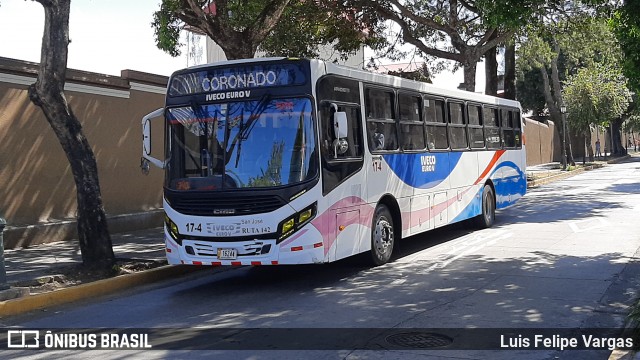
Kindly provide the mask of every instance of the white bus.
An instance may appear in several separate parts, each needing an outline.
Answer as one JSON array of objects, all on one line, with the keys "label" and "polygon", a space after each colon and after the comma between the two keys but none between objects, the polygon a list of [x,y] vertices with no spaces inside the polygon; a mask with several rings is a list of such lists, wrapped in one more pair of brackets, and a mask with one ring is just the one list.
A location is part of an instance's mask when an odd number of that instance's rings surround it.
[{"label": "white bus", "polygon": [[[327,263],[365,252],[374,266],[389,262],[395,245],[400,239],[473,217],[482,228],[494,224],[495,211],[513,204],[526,192],[525,155],[521,110],[519,102],[467,92],[440,89],[425,83],[348,68],[316,60],[271,58],[220,62],[177,71],[170,77],[165,107],[143,118],[143,160],[165,169],[164,198],[166,255],[170,264],[218,265],[261,265]],[[150,157],[150,119],[165,119],[165,157],[161,160]]]}]

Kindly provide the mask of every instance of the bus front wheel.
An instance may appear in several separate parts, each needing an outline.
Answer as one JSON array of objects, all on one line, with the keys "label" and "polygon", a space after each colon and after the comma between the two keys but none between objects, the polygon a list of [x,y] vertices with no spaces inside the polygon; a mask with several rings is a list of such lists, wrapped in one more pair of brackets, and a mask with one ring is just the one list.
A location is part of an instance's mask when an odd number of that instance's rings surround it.
[{"label": "bus front wheel", "polygon": [[393,220],[390,212],[387,206],[381,204],[376,207],[373,218],[373,225],[371,233],[371,259],[374,266],[383,265],[389,261],[393,252],[395,236]]},{"label": "bus front wheel", "polygon": [[491,186],[485,185],[483,190],[482,197],[482,211],[480,215],[476,218],[477,224],[480,228],[489,228],[493,226],[495,219],[495,197],[494,192]]}]

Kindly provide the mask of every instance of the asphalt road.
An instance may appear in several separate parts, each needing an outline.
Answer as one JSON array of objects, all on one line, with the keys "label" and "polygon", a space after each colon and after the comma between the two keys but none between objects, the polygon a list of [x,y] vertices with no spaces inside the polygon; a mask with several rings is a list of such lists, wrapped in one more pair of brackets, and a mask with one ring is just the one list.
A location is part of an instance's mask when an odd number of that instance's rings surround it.
[{"label": "asphalt road", "polygon": [[[539,349],[535,350],[444,350],[405,348],[408,336],[426,336],[420,329],[451,328],[460,331],[431,333],[432,338],[456,341],[462,329],[516,329],[527,336],[526,329],[621,328],[640,283],[640,158],[605,167],[532,190],[514,207],[498,212],[495,228],[479,231],[463,226],[452,226],[404,240],[392,263],[371,269],[350,260],[327,265],[241,268],[215,273],[207,273],[115,297],[3,321],[7,325],[35,328],[145,328],[154,336],[173,332],[174,348],[197,349],[220,346],[219,333],[209,333],[202,328],[236,329],[241,328],[283,328],[285,333],[259,331],[245,333],[245,340],[253,339],[254,347],[271,347],[254,344],[271,341],[286,347],[289,342],[300,341],[321,350],[194,350],[146,350],[124,351],[14,351],[0,354],[30,358],[74,357],[117,358],[204,358],[279,359],[286,358],[341,359],[486,359],[556,359],[607,359],[612,351]],[[371,330],[403,332],[399,346],[388,346],[389,336],[363,345],[353,339],[371,335]],[[330,349],[341,341],[359,350]],[[319,328],[356,329],[354,334],[343,330],[314,331]]]}]

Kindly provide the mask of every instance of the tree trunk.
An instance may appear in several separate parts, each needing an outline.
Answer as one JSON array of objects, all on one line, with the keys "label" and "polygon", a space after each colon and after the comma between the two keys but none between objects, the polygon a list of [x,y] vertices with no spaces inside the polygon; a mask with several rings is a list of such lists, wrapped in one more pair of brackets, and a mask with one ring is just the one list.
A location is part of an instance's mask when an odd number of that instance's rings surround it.
[{"label": "tree trunk", "polygon": [[594,162],[594,154],[593,149],[591,145],[591,133],[590,129],[586,131],[585,132],[585,140],[586,152],[585,157],[588,156],[590,162]]},{"label": "tree trunk", "polygon": [[623,121],[622,117],[611,122],[611,134],[612,148],[611,153],[617,155],[625,155],[625,149],[622,143],[621,133],[621,129]]},{"label": "tree trunk", "polygon": [[[551,60],[551,82],[553,90],[553,95],[555,99],[555,103],[557,107],[562,107],[564,103],[562,92],[562,89],[559,77],[559,73],[557,64],[558,62],[558,58],[560,51],[559,46],[556,42],[555,47],[555,56]],[[567,152],[567,160],[570,165],[575,165],[573,158],[571,143],[571,139],[569,127],[567,124],[567,140],[565,145]],[[566,122],[566,116],[563,116],[563,121]]]},{"label": "tree trunk", "polygon": [[485,55],[485,94],[494,96],[497,95],[498,87],[498,77],[497,72],[498,66],[496,56],[497,47],[494,47],[489,49]]},{"label": "tree trunk", "polygon": [[476,74],[477,62],[469,62],[463,65],[464,79],[464,83],[462,89],[471,92],[475,92],[475,80]]},{"label": "tree trunk", "polygon": [[[576,166],[572,151],[572,133],[570,128],[567,124],[566,128],[567,134],[567,141],[565,146],[567,146],[567,158],[568,164],[572,165],[570,166]],[[565,116],[563,116],[565,122],[566,120],[566,116]]]},{"label": "tree trunk", "polygon": [[67,103],[64,93],[64,87],[67,65],[69,34],[68,30],[70,7],[70,0],[35,0],[41,3],[45,11],[45,22],[41,53],[41,62],[36,83],[29,87],[29,99],[41,109],[57,137],[65,153],[70,164],[77,191],[77,211],[78,233],[83,263],[87,267],[103,268],[110,267],[115,260],[100,192],[97,165],[92,149],[82,131],[82,126]]},{"label": "tree trunk", "polygon": [[516,100],[516,58],[515,43],[511,42],[507,44],[505,51],[505,64],[504,87],[504,97],[507,99]]},{"label": "tree trunk", "polygon": [[549,77],[546,68],[542,67],[539,69],[541,77],[543,81],[543,92],[545,100],[551,119],[556,124],[560,125],[555,127],[558,128],[561,144],[561,161],[563,170],[566,170],[567,163],[566,148],[567,137],[565,132],[566,126],[564,117],[560,110],[552,93]]},{"label": "tree trunk", "polygon": [[242,33],[234,33],[232,37],[218,40],[218,44],[224,52],[227,60],[231,60],[246,59],[254,58],[257,50],[257,45],[252,44]]},{"label": "tree trunk", "polygon": [[255,21],[250,24],[242,31],[237,30],[233,25],[233,12],[229,10],[229,1],[216,1],[216,14],[206,13],[202,8],[202,2],[195,0],[181,0],[178,7],[185,11],[177,11],[176,16],[185,23],[199,29],[220,46],[229,60],[253,58],[259,44],[265,39],[278,23],[286,6],[289,4],[290,0],[270,0],[262,2],[262,10]]}]

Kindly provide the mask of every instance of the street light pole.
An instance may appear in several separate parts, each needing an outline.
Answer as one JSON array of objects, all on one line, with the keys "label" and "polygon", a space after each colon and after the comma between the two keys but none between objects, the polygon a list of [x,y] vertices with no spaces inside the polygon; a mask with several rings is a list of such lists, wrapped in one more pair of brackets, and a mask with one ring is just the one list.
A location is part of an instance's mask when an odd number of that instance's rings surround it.
[{"label": "street light pole", "polygon": [[566,124],[566,107],[565,105],[561,105],[560,109],[562,114],[563,130],[563,139],[562,144],[563,148],[562,163],[562,168],[563,170],[567,170],[567,162],[568,162],[566,149],[567,145],[566,140],[567,142],[566,135],[567,131]]}]

